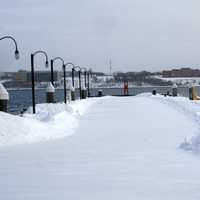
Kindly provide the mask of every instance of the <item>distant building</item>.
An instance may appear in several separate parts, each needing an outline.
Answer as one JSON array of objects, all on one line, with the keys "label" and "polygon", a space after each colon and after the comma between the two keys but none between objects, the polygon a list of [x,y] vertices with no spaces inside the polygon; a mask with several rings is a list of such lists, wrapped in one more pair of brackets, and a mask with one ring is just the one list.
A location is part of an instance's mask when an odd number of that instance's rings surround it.
[{"label": "distant building", "polygon": [[[29,71],[25,71],[21,70],[21,71],[16,72],[13,77],[14,82],[15,81],[24,82],[31,82],[31,72]],[[34,73],[35,77],[34,75],[35,79],[35,82],[49,82],[51,79],[51,75],[50,71],[37,71]],[[54,71],[54,81],[61,81],[62,77],[62,73],[58,71]]]},{"label": "distant building", "polygon": [[162,72],[162,76],[165,78],[181,77],[200,77],[200,70],[196,69],[186,68],[180,68],[182,69],[178,69],[166,70]]},{"label": "distant building", "polygon": [[1,79],[4,80],[12,80],[15,73],[16,72],[2,72],[1,75]]},{"label": "distant building", "polygon": [[14,81],[27,82],[27,71],[21,70],[17,72],[13,75],[13,79]]},{"label": "distant building", "polygon": [[[38,82],[49,82],[51,79],[51,75],[50,71],[39,71],[35,72],[35,81]],[[62,76],[60,72],[56,71],[54,71],[54,81],[60,81],[62,78]],[[27,75],[27,82],[30,82],[31,80],[31,72],[28,72]]]}]

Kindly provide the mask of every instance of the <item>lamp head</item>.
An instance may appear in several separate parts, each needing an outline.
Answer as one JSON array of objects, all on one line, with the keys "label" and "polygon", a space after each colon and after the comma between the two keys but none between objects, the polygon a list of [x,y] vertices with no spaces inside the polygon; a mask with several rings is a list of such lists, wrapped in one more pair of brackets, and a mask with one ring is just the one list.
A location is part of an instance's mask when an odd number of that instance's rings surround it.
[{"label": "lamp head", "polygon": [[18,49],[16,49],[15,52],[15,57],[17,61],[20,57],[20,55]]},{"label": "lamp head", "polygon": [[45,63],[45,67],[48,68],[49,64],[47,60]]}]

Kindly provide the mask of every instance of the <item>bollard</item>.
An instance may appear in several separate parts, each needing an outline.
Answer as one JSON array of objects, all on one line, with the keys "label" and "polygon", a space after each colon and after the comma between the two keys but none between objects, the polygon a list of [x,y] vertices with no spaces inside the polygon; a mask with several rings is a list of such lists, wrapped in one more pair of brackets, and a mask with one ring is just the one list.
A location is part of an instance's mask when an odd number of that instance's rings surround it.
[{"label": "bollard", "polygon": [[124,81],[124,96],[128,96],[129,95],[128,82],[129,81]]},{"label": "bollard", "polygon": [[200,96],[198,96],[195,90],[195,87],[194,86],[190,86],[189,89],[189,99],[192,100],[200,100]]},{"label": "bollard", "polygon": [[85,87],[83,85],[81,92],[81,97],[82,99],[86,99],[87,93],[87,91]]},{"label": "bollard", "polygon": [[166,96],[171,96],[169,91],[167,91]]},{"label": "bollard", "polygon": [[194,86],[190,86],[189,89],[189,99],[192,100],[197,100],[198,98],[195,91],[195,87]]},{"label": "bollard", "polygon": [[5,87],[0,83],[0,111],[7,112],[7,108],[9,97],[9,95]]},{"label": "bollard", "polygon": [[70,104],[71,100],[71,91],[69,89],[67,92],[67,100],[66,98],[67,102],[69,102]]},{"label": "bollard", "polygon": [[103,95],[103,91],[102,90],[98,90],[98,97],[102,97]]},{"label": "bollard", "polygon": [[173,97],[177,97],[178,95],[178,88],[176,84],[173,84],[172,89],[172,95]]},{"label": "bollard", "polygon": [[71,100],[74,101],[75,101],[75,88],[73,86],[70,88],[71,92]]},{"label": "bollard", "polygon": [[87,90],[85,86],[83,89],[84,100],[85,99],[87,98]]},{"label": "bollard", "polygon": [[55,89],[53,85],[51,84],[53,83],[48,83],[48,85],[46,91],[46,99],[47,103],[55,103],[54,97],[55,95]]},{"label": "bollard", "polygon": [[193,87],[191,85],[189,88],[189,99],[192,100],[193,100]]},{"label": "bollard", "polygon": [[156,90],[153,90],[152,93],[154,95],[158,94],[157,93]]},{"label": "bollard", "polygon": [[79,99],[84,99],[84,92],[82,88],[81,90],[81,98]]}]

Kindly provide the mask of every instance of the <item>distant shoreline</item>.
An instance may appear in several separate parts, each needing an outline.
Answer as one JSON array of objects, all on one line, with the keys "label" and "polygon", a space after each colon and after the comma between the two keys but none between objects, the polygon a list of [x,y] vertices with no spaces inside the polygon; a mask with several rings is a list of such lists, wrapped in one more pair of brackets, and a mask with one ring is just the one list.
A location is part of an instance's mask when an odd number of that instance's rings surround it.
[{"label": "distant shoreline", "polygon": [[[140,88],[170,88],[173,86],[133,86],[129,87],[129,89]],[[92,89],[123,89],[123,87],[91,87],[93,88],[89,88]],[[6,89],[11,91],[12,89],[13,91],[16,90],[31,90],[31,88],[8,88]],[[185,86],[183,85],[181,86],[177,86],[180,88],[187,88],[189,87],[185,85]],[[35,90],[44,90],[47,88],[35,88]],[[63,88],[54,88],[57,90],[63,90]],[[75,88],[78,90],[79,90],[79,88]],[[66,89],[69,90],[69,88]]]}]

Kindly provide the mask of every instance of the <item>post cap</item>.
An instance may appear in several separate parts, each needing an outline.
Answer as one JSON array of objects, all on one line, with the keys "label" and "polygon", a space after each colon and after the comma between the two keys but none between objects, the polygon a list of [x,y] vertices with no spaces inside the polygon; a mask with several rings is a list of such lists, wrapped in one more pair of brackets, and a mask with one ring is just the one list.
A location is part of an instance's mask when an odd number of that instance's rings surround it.
[{"label": "post cap", "polygon": [[194,84],[193,83],[189,83],[188,86],[190,88],[194,87]]},{"label": "post cap", "polygon": [[75,89],[72,85],[70,89],[70,90],[74,92],[75,90]]},{"label": "post cap", "polygon": [[3,84],[0,83],[0,100],[9,100],[9,94],[6,89],[3,85]]},{"label": "post cap", "polygon": [[86,90],[85,84],[82,88],[84,90]]},{"label": "post cap", "polygon": [[178,87],[176,83],[174,83],[172,87],[173,88],[177,88]]},{"label": "post cap", "polygon": [[55,89],[51,82],[49,82],[47,87],[46,90],[47,93],[54,93],[55,91]]}]

